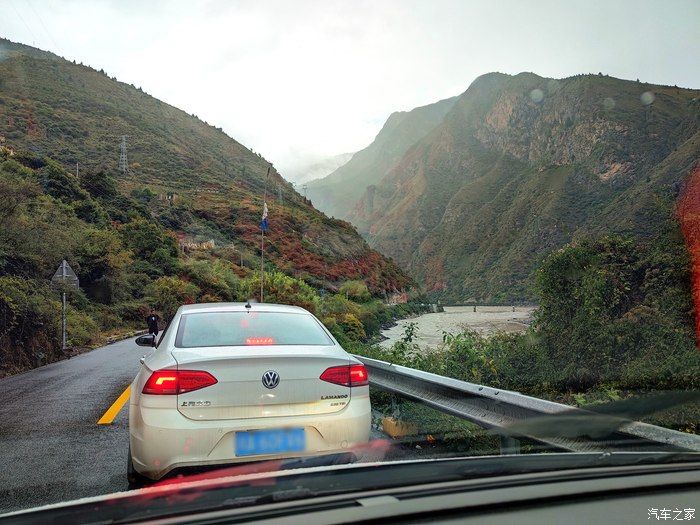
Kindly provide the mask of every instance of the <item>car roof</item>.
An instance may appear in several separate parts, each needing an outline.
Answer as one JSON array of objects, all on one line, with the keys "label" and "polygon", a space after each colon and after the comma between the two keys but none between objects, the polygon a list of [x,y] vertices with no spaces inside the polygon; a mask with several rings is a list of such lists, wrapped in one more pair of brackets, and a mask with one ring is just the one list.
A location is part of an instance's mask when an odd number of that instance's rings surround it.
[{"label": "car roof", "polygon": [[[179,310],[181,314],[212,312],[243,311],[249,311],[245,306],[247,303],[220,302],[216,303],[205,303],[182,305]],[[268,303],[260,303],[250,302],[250,311],[280,312],[297,313],[303,313],[310,314],[307,310],[298,306]]]}]

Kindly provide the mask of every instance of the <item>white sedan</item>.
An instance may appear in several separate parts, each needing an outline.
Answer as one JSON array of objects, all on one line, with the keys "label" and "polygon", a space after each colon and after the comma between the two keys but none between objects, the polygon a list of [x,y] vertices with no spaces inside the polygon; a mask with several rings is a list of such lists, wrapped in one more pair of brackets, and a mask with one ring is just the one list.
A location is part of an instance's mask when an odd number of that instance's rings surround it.
[{"label": "white sedan", "polygon": [[[177,312],[153,352],[142,360],[142,367],[132,384],[129,411],[130,444],[127,477],[132,484],[158,479],[178,467],[226,464],[264,459],[310,456],[343,451],[368,441],[371,417],[367,371],[361,363],[345,352],[324,326],[309,312],[299,307],[265,304],[215,303],[182,306]],[[154,336],[138,337],[137,344],[151,347]]]}]

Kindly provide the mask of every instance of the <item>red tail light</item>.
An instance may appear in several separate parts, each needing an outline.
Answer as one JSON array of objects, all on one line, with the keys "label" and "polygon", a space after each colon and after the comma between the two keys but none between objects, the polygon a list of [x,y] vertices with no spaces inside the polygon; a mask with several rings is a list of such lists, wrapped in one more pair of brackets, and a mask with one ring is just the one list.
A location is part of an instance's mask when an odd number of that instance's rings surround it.
[{"label": "red tail light", "polygon": [[361,364],[356,365],[338,366],[329,368],[322,373],[320,377],[321,380],[331,383],[351,387],[355,387],[368,385],[368,375],[365,366]]},{"label": "red tail light", "polygon": [[212,375],[205,371],[187,370],[159,370],[153,372],[144,386],[142,393],[156,395],[173,395],[186,393],[210,386],[218,382]]}]

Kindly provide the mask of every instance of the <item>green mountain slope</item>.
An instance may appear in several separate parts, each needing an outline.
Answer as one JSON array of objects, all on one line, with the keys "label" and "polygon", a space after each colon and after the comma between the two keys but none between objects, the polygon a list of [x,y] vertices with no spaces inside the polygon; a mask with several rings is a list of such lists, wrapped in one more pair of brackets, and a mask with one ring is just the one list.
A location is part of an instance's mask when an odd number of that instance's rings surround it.
[{"label": "green mountain slope", "polygon": [[[403,288],[410,283],[406,275],[390,261],[369,248],[348,223],[328,218],[317,211],[274,171],[267,177],[268,163],[260,156],[201,120],[93,69],[66,61],[52,54],[0,39],[0,141],[15,150],[29,150],[40,156],[50,157],[70,171],[79,163],[81,178],[106,176],[115,180],[120,193],[138,198],[158,222],[185,244],[212,240],[217,248],[229,248],[231,262],[245,270],[257,267],[256,258],[259,253],[259,223],[264,192],[270,209],[270,230],[268,240],[268,265],[303,278],[316,286],[333,289],[346,279],[364,279],[374,294]],[[129,173],[125,175],[117,171],[121,135],[128,136]],[[128,219],[117,214],[109,217],[120,222]]]},{"label": "green mountain slope", "polygon": [[348,162],[324,178],[308,183],[308,196],[315,206],[329,215],[343,219],[349,216],[355,204],[367,189],[381,180],[398,162],[409,148],[440,124],[446,114],[452,107],[457,97],[453,97],[406,112],[394,112],[388,119],[372,143],[366,148],[354,154]]},{"label": "green mountain slope", "polygon": [[490,74],[479,77],[457,101],[439,126],[413,146],[372,191],[365,194],[348,218],[369,238],[370,244],[396,259],[437,295],[452,300],[512,301],[532,298],[529,287],[533,270],[545,254],[587,234],[620,233],[643,237],[654,236],[666,228],[683,181],[700,157],[700,91],[652,85],[601,76],[586,75],[556,80],[525,73],[517,75]]}]

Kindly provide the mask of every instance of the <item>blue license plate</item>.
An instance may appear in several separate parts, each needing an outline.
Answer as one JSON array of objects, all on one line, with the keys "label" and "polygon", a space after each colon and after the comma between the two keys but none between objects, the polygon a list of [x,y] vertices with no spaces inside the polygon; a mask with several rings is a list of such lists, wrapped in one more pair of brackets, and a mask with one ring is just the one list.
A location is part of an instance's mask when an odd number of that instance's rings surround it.
[{"label": "blue license plate", "polygon": [[305,435],[304,428],[292,428],[290,429],[279,429],[239,432],[235,433],[235,455],[240,456],[261,455],[304,451],[306,446]]}]

